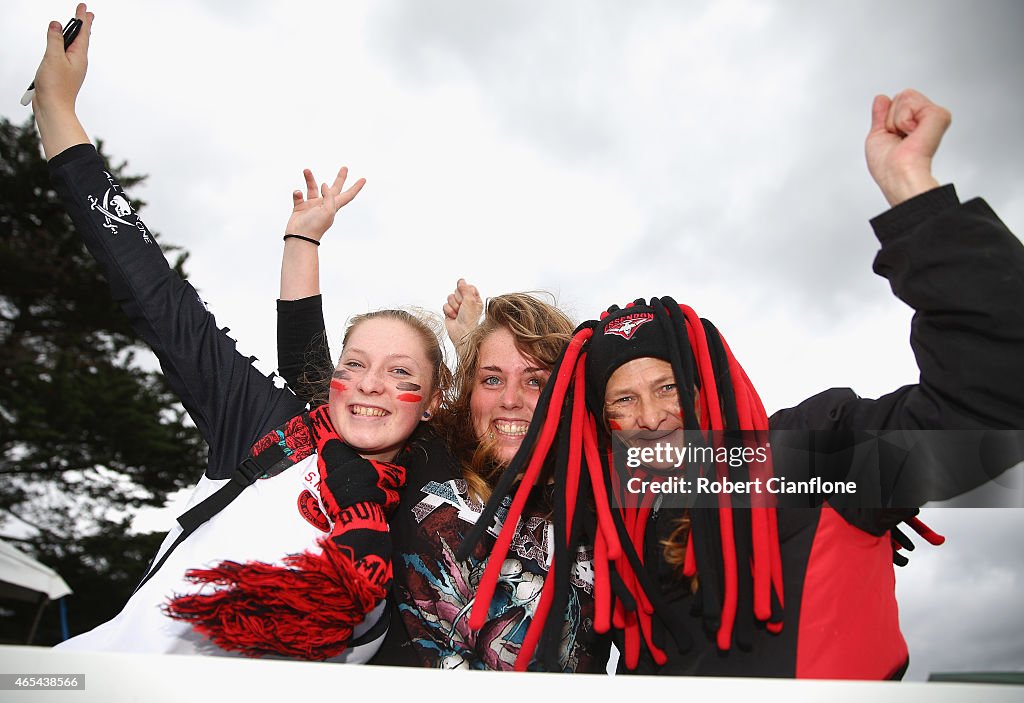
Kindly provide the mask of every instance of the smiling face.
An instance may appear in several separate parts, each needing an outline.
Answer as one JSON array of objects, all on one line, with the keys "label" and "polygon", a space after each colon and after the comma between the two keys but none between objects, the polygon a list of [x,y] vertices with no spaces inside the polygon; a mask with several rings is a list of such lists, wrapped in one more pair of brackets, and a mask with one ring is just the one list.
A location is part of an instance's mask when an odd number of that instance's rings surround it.
[{"label": "smiling face", "polygon": [[364,458],[388,461],[393,459],[423,418],[423,413],[436,403],[432,384],[433,370],[419,333],[407,324],[396,319],[376,318],[362,321],[349,332],[343,352],[332,377],[329,401],[331,419],[339,435]]},{"label": "smiling face", "polygon": [[478,440],[496,442],[493,458],[502,463],[508,463],[514,456],[525,436],[540,394],[550,374],[550,370],[539,367],[537,362],[524,355],[516,346],[513,335],[506,328],[498,328],[480,344],[479,359],[470,399],[470,412],[473,429]]},{"label": "smiling face", "polygon": [[653,447],[658,444],[680,441],[683,427],[675,378],[670,364],[664,360],[648,357],[642,357],[623,364],[612,373],[606,386],[604,404],[605,416],[609,429],[622,432],[618,435],[628,447]]}]

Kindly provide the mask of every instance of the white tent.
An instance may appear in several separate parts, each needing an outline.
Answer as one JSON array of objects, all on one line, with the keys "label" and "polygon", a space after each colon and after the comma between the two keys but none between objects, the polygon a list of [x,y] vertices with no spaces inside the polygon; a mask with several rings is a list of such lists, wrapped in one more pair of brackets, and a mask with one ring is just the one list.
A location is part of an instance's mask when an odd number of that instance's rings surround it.
[{"label": "white tent", "polygon": [[66,582],[52,569],[42,564],[4,541],[0,539],[0,597],[38,603],[39,605],[28,639],[31,642],[44,607],[51,600],[55,600],[72,593]]}]

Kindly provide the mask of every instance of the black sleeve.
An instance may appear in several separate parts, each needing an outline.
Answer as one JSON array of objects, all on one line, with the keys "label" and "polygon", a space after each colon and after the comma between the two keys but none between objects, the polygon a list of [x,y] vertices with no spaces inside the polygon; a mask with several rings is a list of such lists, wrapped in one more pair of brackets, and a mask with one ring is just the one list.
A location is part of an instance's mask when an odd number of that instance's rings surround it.
[{"label": "black sleeve", "polygon": [[277,300],[277,313],[278,371],[297,395],[304,401],[314,404],[327,401],[325,397],[333,367],[323,315],[321,295],[317,295],[291,301]]},{"label": "black sleeve", "polygon": [[906,448],[914,445],[914,452],[893,452],[892,441],[879,450],[883,501],[890,498],[909,505],[949,497],[992,477],[994,468],[1007,469],[1022,458],[1020,429],[1024,427],[1024,374],[1019,370],[1024,354],[1024,247],[982,199],[960,204],[951,185],[917,196],[871,221],[882,246],[875,259],[874,272],[887,278],[895,295],[914,309],[910,340],[920,372],[920,381],[874,400],[861,399],[848,390],[833,389],[773,417],[773,426],[855,431],[878,430],[904,431],[898,440]]},{"label": "black sleeve", "polygon": [[276,388],[272,377],[265,376],[251,365],[251,360],[239,354],[232,339],[220,328],[192,286],[182,280],[170,267],[145,224],[135,214],[122,188],[115,182],[92,145],[76,145],[56,156],[49,164],[52,181],[87,248],[96,259],[110,285],[113,297],[124,309],[134,329],[154,351],[171,386],[209,445],[209,465],[206,474],[211,478],[227,478],[259,437],[303,410],[303,404],[289,392]]},{"label": "black sleeve", "polygon": [[888,279],[894,294],[914,309],[910,341],[921,373],[919,384],[880,399],[874,408],[862,404],[850,409],[861,416],[852,426],[936,430],[1024,428],[1024,375],[1019,371],[1024,347],[1024,247],[982,199],[975,199],[959,206],[953,186],[945,186],[908,201],[871,221],[882,247],[874,263],[874,271]]}]

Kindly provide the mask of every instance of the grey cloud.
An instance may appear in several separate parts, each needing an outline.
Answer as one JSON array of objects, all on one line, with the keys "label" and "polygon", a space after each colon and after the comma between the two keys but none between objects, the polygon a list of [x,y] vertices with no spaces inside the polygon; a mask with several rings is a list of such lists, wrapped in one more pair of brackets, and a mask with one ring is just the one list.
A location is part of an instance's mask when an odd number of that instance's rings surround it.
[{"label": "grey cloud", "polygon": [[910,565],[897,571],[901,621],[911,653],[911,668],[908,676],[920,679],[936,671],[1024,670],[1024,611],[1016,604],[1024,584],[1024,552],[1018,544],[1024,525],[1024,509],[931,509],[924,514],[925,521],[947,537],[947,543],[937,548],[923,544],[910,557]]},{"label": "grey cloud", "polygon": [[[865,221],[886,206],[866,173],[862,153],[872,95],[914,85],[952,108],[957,120],[936,163],[939,176],[962,180],[965,197],[980,189],[997,206],[1020,192],[1020,137],[1009,131],[1024,121],[1024,105],[1014,76],[1024,54],[1015,30],[1024,24],[1024,7],[1012,2],[975,4],[920,2],[903,3],[806,3],[771,6],[755,18],[720,18],[713,7],[664,3],[622,4],[396,3],[377,13],[371,25],[377,44],[411,81],[440,82],[457,75],[475,81],[484,102],[506,133],[563,162],[624,172],[642,189],[677,183],[678,198],[651,197],[651,225],[635,242],[656,260],[697,261],[713,271],[718,255],[707,242],[733,257],[730,269],[737,278],[763,290],[775,290],[825,324],[838,324],[844,315],[856,313],[863,298],[886,293],[884,285],[867,273],[876,244]],[[750,170],[778,175],[751,181]],[[649,76],[637,71],[636,62],[649,67]]]}]

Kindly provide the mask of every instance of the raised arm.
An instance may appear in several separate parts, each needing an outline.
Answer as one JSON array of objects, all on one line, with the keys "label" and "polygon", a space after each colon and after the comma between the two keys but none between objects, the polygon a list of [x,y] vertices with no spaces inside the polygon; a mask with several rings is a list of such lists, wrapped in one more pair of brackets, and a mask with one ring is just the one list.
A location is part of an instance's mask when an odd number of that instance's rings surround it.
[{"label": "raised arm", "polygon": [[333,223],[338,210],[353,200],[365,184],[365,179],[359,179],[347,191],[344,187],[349,171],[343,165],[332,184],[323,183],[318,187],[311,171],[307,168],[303,172],[306,188],[305,197],[300,189],[292,192],[293,210],[285,228],[284,250],[282,261],[280,298],[284,300],[294,300],[320,294],[318,249],[320,241]]},{"label": "raised arm", "polygon": [[869,170],[893,208],[871,222],[882,246],[873,265],[875,272],[887,278],[895,294],[916,311],[911,328],[911,341],[921,374],[919,384],[906,390],[893,405],[891,425],[924,429],[1024,429],[1024,376],[1018,372],[1024,352],[1024,248],[984,201],[975,199],[961,205],[951,185],[941,189],[931,172],[932,159],[951,120],[950,113],[916,91],[906,90],[890,100],[884,96],[875,98],[866,149]]},{"label": "raised arm", "polygon": [[949,112],[915,91],[904,91],[891,100],[884,96],[875,97],[866,148],[868,168],[892,208],[870,222],[882,246],[874,261],[874,271],[888,280],[895,295],[915,310],[909,338],[920,370],[920,381],[874,400],[859,399],[849,390],[832,389],[772,418],[774,427],[801,425],[814,429],[909,430],[900,441],[916,448],[900,462],[884,461],[881,492],[901,505],[918,505],[925,501],[950,497],[981,483],[1024,458],[1020,428],[1024,428],[1024,374],[1019,373],[1024,346],[1024,247],[983,200],[975,199],[961,204],[951,184],[940,188],[931,171],[932,158],[951,120]]},{"label": "raised arm", "polygon": [[81,3],[75,13],[84,22],[80,35],[64,55],[60,30],[53,22],[48,29],[46,52],[36,75],[35,114],[54,185],[86,246],[96,259],[109,283],[114,299],[123,307],[134,329],[156,353],[167,379],[210,446],[210,463],[207,473],[211,478],[227,477],[246,455],[251,444],[270,429],[301,410],[301,403],[291,394],[275,388],[272,380],[251,367],[250,360],[237,352],[234,341],[221,331],[194,289],[171,270],[145,224],[137,217],[125,192],[111,177],[75,114],[75,100],[85,76],[89,38],[93,17]]},{"label": "raised arm", "polygon": [[61,24],[52,20],[48,26],[45,52],[34,81],[36,88],[32,103],[34,113],[45,155],[48,160],[72,146],[91,143],[76,114],[75,105],[87,71],[89,42],[95,14],[86,11],[86,6],[83,2],[76,7],[76,17],[84,22],[77,38],[65,52]]},{"label": "raised arm", "polygon": [[325,183],[318,187],[310,169],[303,170],[306,187],[305,198],[300,190],[293,191],[293,210],[285,228],[280,297],[278,301],[278,370],[299,397],[313,404],[326,402],[326,386],[333,368],[323,316],[319,282],[319,243],[332,224],[339,209],[353,200],[366,182],[362,178],[346,190],[347,168],[342,166],[331,186]]}]

